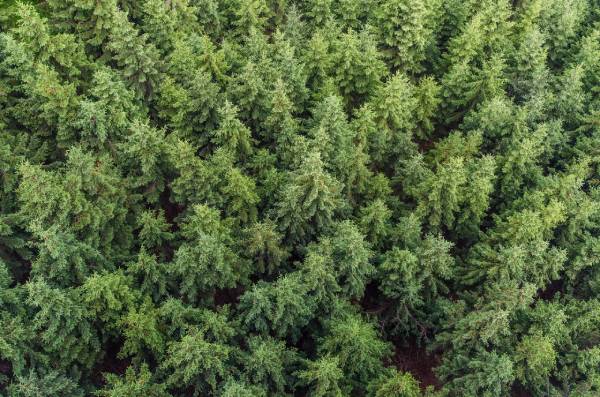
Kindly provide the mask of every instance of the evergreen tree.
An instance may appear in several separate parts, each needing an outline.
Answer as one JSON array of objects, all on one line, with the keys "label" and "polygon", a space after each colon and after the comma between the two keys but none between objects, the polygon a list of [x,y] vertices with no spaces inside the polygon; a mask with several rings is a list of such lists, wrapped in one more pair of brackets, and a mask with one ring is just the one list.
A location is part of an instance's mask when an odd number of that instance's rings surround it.
[{"label": "evergreen tree", "polygon": [[211,141],[217,146],[224,147],[237,153],[242,158],[250,153],[252,149],[251,142],[251,136],[250,132],[237,118],[237,112],[239,111],[226,100],[224,107],[219,111],[220,121],[219,127],[214,133],[214,135]]},{"label": "evergreen tree", "polygon": [[222,391],[220,395],[224,397],[262,397],[266,396],[266,391],[255,386],[249,386],[243,383],[234,381],[228,381],[224,386]]},{"label": "evergreen tree", "polygon": [[386,69],[375,46],[375,43],[367,29],[359,33],[351,30],[347,33],[342,34],[336,46],[332,55],[333,63],[333,67],[335,71],[335,83],[348,104],[360,103],[360,99],[364,98],[367,93],[371,93],[378,85]]},{"label": "evergreen tree", "polygon": [[383,147],[379,147],[381,156],[387,161],[390,156],[398,157],[402,158],[413,153],[415,148],[414,144],[411,140],[412,133],[415,126],[415,112],[417,105],[417,101],[415,97],[415,89],[406,76],[400,73],[397,73],[390,77],[386,84],[378,89],[372,101],[372,108],[375,113],[375,119],[377,128],[381,131],[382,137],[378,139]]},{"label": "evergreen tree", "polygon": [[378,397],[388,396],[393,397],[417,397],[421,396],[421,391],[419,387],[419,383],[408,373],[403,373],[393,370],[388,371],[378,379],[369,385],[369,391],[371,396]]},{"label": "evergreen tree", "polygon": [[382,359],[389,354],[389,345],[385,342],[380,340],[372,324],[362,319],[359,315],[348,313],[332,318],[328,324],[329,332],[322,340],[319,349],[321,354],[325,353],[338,356],[340,366],[351,380],[361,384],[382,370]]},{"label": "evergreen tree", "polygon": [[107,385],[97,393],[98,396],[105,397],[114,397],[118,396],[137,397],[147,396],[150,397],[168,397],[172,395],[167,392],[165,384],[159,383],[152,382],[152,375],[147,364],[143,363],[138,371],[132,367],[128,367],[123,378],[109,373],[106,378]]},{"label": "evergreen tree", "polygon": [[113,20],[109,35],[107,48],[113,55],[113,59],[121,69],[122,76],[137,93],[145,97],[152,97],[158,83],[159,75],[159,53],[155,46],[147,41],[147,36],[141,35],[130,23],[127,19],[127,14],[117,9],[112,16]]},{"label": "evergreen tree", "polygon": [[218,382],[226,377],[228,372],[226,363],[232,350],[229,346],[207,341],[202,332],[196,329],[191,329],[178,341],[173,341],[169,345],[166,357],[161,365],[169,374],[166,380],[167,386],[194,386],[194,394],[197,395],[202,392],[212,393],[216,391]]},{"label": "evergreen tree", "polygon": [[164,130],[158,130],[151,127],[147,124],[136,121],[130,127],[130,133],[121,147],[125,158],[129,160],[127,166],[129,182],[132,188],[140,189],[145,199],[151,203],[157,203],[161,193],[165,191],[166,178],[165,174],[168,168],[166,163],[165,158],[168,153],[164,140],[165,134]]},{"label": "evergreen tree", "polygon": [[[81,299],[76,290],[63,290],[59,288],[54,288],[42,280],[27,283],[27,304],[34,310],[31,326],[38,336],[45,352],[55,359],[58,367],[67,370],[73,365],[79,365],[90,368],[96,359],[100,347],[98,337],[90,321],[85,305],[81,303]],[[35,380],[37,374],[31,373],[34,378],[34,384],[38,381],[44,383],[46,378]]]},{"label": "evergreen tree", "polygon": [[294,360],[294,353],[288,350],[283,342],[268,338],[255,337],[248,341],[249,349],[250,350],[244,361],[245,372],[252,384],[262,385],[264,389],[271,390],[276,393],[282,393],[289,382],[289,376],[286,372],[286,368],[290,367]]},{"label": "evergreen tree", "polygon": [[382,246],[387,236],[389,235],[391,227],[390,223],[391,211],[381,199],[377,199],[360,209],[359,217],[359,225],[361,230],[366,236],[368,241],[376,247],[378,248]]},{"label": "evergreen tree", "polygon": [[374,271],[370,261],[372,254],[363,236],[355,225],[349,221],[344,221],[334,226],[331,237],[323,238],[316,249],[323,255],[330,257],[333,262],[333,270],[342,289],[343,293],[350,297],[360,298],[363,294],[366,285],[370,276]]},{"label": "evergreen tree", "polygon": [[301,278],[299,273],[292,273],[281,277],[271,284],[263,282],[259,283],[240,297],[240,308],[243,322],[249,330],[254,330],[262,334],[267,334],[271,332],[279,338],[289,336],[296,340],[300,335],[300,329],[312,319],[314,308],[314,303],[311,298],[307,287]]},{"label": "evergreen tree", "polygon": [[374,23],[377,27],[381,42],[385,45],[386,55],[392,64],[404,72],[411,73],[422,71],[421,63],[425,58],[425,51],[429,43],[431,34],[428,30],[426,18],[429,17],[426,2],[421,0],[414,1],[396,0],[386,0],[379,3],[374,13]]},{"label": "evergreen tree", "polygon": [[119,258],[129,246],[131,237],[131,227],[124,222],[128,211],[124,205],[127,195],[123,189],[123,182],[107,156],[95,156],[75,147],[69,152],[67,161],[62,170],[58,171],[44,170],[39,166],[25,163],[20,166],[21,183],[17,189],[17,193],[21,206],[20,211],[28,230],[35,234],[42,233],[53,225],[74,234],[77,239],[98,250],[103,254]]},{"label": "evergreen tree", "polygon": [[122,316],[135,307],[136,303],[139,299],[139,291],[135,290],[131,288],[131,281],[121,270],[111,273],[106,272],[100,273],[96,273],[86,279],[86,282],[77,290],[81,294],[80,299],[86,309],[86,313],[97,323],[103,324],[102,330],[107,334],[113,334],[119,326],[119,322]]},{"label": "evergreen tree", "polygon": [[157,311],[153,306],[150,300],[146,300],[139,308],[138,310],[132,309],[120,319],[120,325],[125,340],[119,354],[120,357],[134,356],[136,357],[143,357],[145,352],[149,352],[158,357],[163,353],[164,347],[163,336],[159,328]]},{"label": "evergreen tree", "polygon": [[304,240],[310,237],[319,231],[331,225],[334,212],[341,203],[339,183],[324,170],[320,154],[316,152],[311,152],[297,169],[290,173],[288,181],[282,190],[280,200],[277,204],[277,221],[291,241]]},{"label": "evergreen tree", "polygon": [[11,397],[58,396],[84,396],[83,391],[75,382],[59,372],[55,371],[44,373],[46,371],[37,371],[32,369],[27,376],[18,376],[17,381],[8,387],[8,392]]},{"label": "evergreen tree", "polygon": [[301,382],[310,386],[309,396],[314,397],[339,397],[343,395],[343,391],[339,384],[343,377],[343,373],[340,367],[338,358],[334,356],[325,356],[313,362],[309,362],[306,370],[300,371],[296,374]]},{"label": "evergreen tree", "polygon": [[128,266],[126,271],[134,280],[143,295],[151,296],[156,301],[167,294],[167,281],[168,267],[163,263],[159,263],[155,255],[149,253],[142,247],[136,260],[131,262]]},{"label": "evergreen tree", "polygon": [[[167,122],[169,126],[177,131],[178,135],[182,138],[194,141],[204,145],[209,141],[205,131],[214,129],[218,118],[217,111],[220,100],[218,94],[218,86],[211,82],[210,76],[202,72],[196,74],[182,85],[168,76],[160,83],[159,96],[157,100],[159,113]],[[181,62],[177,67],[186,67],[187,59],[179,59],[176,55],[193,57],[188,53],[179,54],[174,51],[172,63]]]},{"label": "evergreen tree", "polygon": [[326,167],[344,186],[344,194],[350,198],[356,195],[363,187],[369,173],[367,166],[368,159],[363,150],[366,145],[364,138],[357,135],[346,119],[340,98],[336,96],[330,96],[317,106],[314,112],[315,125],[309,132],[312,139],[310,143],[316,150],[320,150]]},{"label": "evergreen tree", "polygon": [[257,267],[258,272],[275,273],[285,261],[289,254],[286,249],[282,244],[282,236],[276,229],[276,225],[271,221],[256,223],[245,230],[247,237],[245,241],[247,247],[245,252],[252,258]]},{"label": "evergreen tree", "polygon": [[245,273],[243,263],[231,246],[232,238],[228,225],[223,223],[220,218],[219,212],[204,205],[197,205],[192,208],[193,211],[182,225],[181,234],[187,240],[176,250],[173,262],[170,267],[170,272],[177,281],[179,293],[192,303],[196,303],[199,299],[208,297],[215,288],[229,288],[234,287],[236,283]]}]

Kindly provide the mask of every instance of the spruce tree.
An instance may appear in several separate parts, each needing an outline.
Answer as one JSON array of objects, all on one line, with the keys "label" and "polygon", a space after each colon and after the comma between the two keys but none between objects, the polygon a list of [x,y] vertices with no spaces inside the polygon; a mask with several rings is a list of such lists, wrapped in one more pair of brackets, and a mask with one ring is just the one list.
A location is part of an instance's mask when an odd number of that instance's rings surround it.
[{"label": "spruce tree", "polygon": [[310,152],[301,165],[295,170],[290,173],[289,178],[281,193],[280,200],[277,204],[277,221],[290,240],[297,240],[301,241],[311,237],[316,233],[331,225],[334,210],[340,205],[340,187],[338,182],[324,170],[323,163],[319,152]]}]

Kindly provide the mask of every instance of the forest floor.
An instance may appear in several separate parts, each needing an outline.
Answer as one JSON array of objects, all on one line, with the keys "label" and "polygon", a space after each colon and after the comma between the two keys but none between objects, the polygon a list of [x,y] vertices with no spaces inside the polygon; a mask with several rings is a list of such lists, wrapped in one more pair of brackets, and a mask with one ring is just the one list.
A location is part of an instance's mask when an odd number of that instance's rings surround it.
[{"label": "forest floor", "polygon": [[430,385],[437,389],[442,386],[432,369],[440,364],[440,356],[434,353],[428,353],[423,344],[420,345],[415,342],[407,345],[396,345],[394,356],[392,360],[394,364],[399,370],[411,373],[420,383],[421,388],[424,389]]}]

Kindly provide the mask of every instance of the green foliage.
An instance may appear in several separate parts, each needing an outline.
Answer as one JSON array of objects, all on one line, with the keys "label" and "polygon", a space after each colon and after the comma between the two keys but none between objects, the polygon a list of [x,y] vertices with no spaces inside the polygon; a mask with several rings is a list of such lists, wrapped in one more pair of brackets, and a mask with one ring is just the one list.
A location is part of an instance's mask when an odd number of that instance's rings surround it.
[{"label": "green foliage", "polygon": [[282,243],[282,235],[276,230],[276,226],[271,220],[266,222],[256,223],[245,230],[246,236],[245,245],[246,249],[245,252],[253,259],[253,263],[257,266],[257,271],[260,272],[274,273],[282,265],[289,255]]},{"label": "green foliage", "polygon": [[313,362],[309,362],[306,369],[297,373],[297,375],[301,382],[310,386],[309,396],[314,397],[339,397],[343,395],[342,390],[339,384],[343,377],[343,372],[340,368],[338,357],[327,355]]},{"label": "green foliage", "polygon": [[146,300],[137,310],[133,309],[121,318],[120,325],[125,340],[119,356],[123,357],[136,355],[140,356],[146,351],[153,352],[156,356],[160,356],[164,348],[163,336],[159,329],[157,310],[153,306],[150,300]]},{"label": "green foliage", "polygon": [[169,374],[166,380],[168,386],[194,385],[195,394],[202,392],[208,393],[216,391],[218,381],[224,379],[228,371],[226,362],[231,352],[231,348],[225,345],[208,342],[201,331],[192,329],[180,340],[172,342],[169,345],[165,360],[160,364]]},{"label": "green foliage", "polygon": [[368,397],[399,396],[596,396],[600,394],[600,95],[600,0],[101,0],[3,1],[0,5],[0,394],[4,396],[336,396]]},{"label": "green foliage", "polygon": [[360,209],[359,216],[359,225],[361,230],[366,236],[368,241],[376,247],[380,247],[383,243],[390,232],[391,224],[390,226],[391,211],[381,199],[377,199]]},{"label": "green foliage", "polygon": [[[130,127],[130,132],[122,146],[125,157],[129,160],[127,170],[127,176],[132,187],[138,189],[147,201],[153,203],[157,202],[161,193],[165,190],[165,173],[166,164],[165,157],[167,153],[167,149],[164,140],[165,136],[164,131],[151,128],[147,124],[136,121]],[[140,223],[144,223],[150,219],[142,218]]]},{"label": "green foliage", "polygon": [[322,339],[318,352],[338,356],[340,365],[347,377],[360,384],[364,384],[383,369],[381,360],[389,354],[389,345],[385,342],[380,340],[373,325],[363,319],[358,315],[350,313],[346,314],[332,318],[328,325],[329,333]]},{"label": "green foliage", "polygon": [[333,221],[334,210],[340,205],[340,187],[338,182],[324,170],[323,163],[319,152],[310,152],[301,165],[297,169],[290,173],[289,178],[281,193],[281,198],[277,205],[277,222],[291,241],[307,239],[331,225]]},{"label": "green foliage", "polygon": [[271,283],[262,282],[255,285],[240,298],[240,309],[242,313],[242,321],[249,329],[264,334],[272,333],[279,337],[289,336],[295,339],[299,337],[301,328],[306,325],[313,315],[314,304],[311,300],[307,286],[300,277],[299,273],[290,273]]},{"label": "green foliage", "polygon": [[[171,128],[176,129],[181,137],[196,141],[200,144],[206,144],[208,137],[205,133],[205,129],[212,130],[217,122],[218,96],[218,87],[210,81],[210,77],[205,73],[200,73],[193,76],[191,80],[186,80],[185,85],[180,84],[168,75],[161,83],[159,91],[159,114]],[[187,53],[180,54],[174,53],[171,63],[179,62],[181,65],[172,66],[173,69],[189,67],[188,63],[195,63],[195,58],[190,61],[183,57],[194,57]],[[176,55],[180,56],[185,59],[179,59]],[[198,94],[203,92],[205,95]]]},{"label": "green foliage", "polygon": [[150,98],[154,95],[155,90],[159,80],[159,53],[155,46],[147,41],[147,35],[139,35],[136,29],[127,19],[127,14],[116,10],[112,16],[114,19],[108,39],[107,49],[118,66],[123,77],[138,95]]},{"label": "green foliage", "polygon": [[123,378],[112,374],[106,374],[106,385],[102,390],[98,391],[97,395],[103,397],[115,397],[119,396],[128,397],[167,397],[171,396],[166,389],[166,385],[158,383],[152,382],[152,375],[147,364],[143,363],[138,371],[132,367],[128,367]]},{"label": "green foliage", "polygon": [[113,273],[97,273],[87,278],[85,283],[80,287],[81,295],[81,300],[87,308],[87,312],[92,318],[105,324],[104,328],[107,332],[118,326],[119,318],[133,307],[138,298],[139,291],[132,289],[130,280],[121,270]]},{"label": "green foliage", "polygon": [[556,365],[556,354],[552,344],[552,340],[548,337],[528,335],[524,337],[520,344],[517,347],[515,362],[519,365],[517,375],[521,382],[530,384],[534,390],[538,387],[541,391],[547,384],[549,375]]},{"label": "green foliage", "polygon": [[249,154],[252,150],[251,143],[251,136],[250,132],[237,118],[238,111],[230,102],[226,101],[224,107],[219,110],[220,123],[219,128],[215,131],[214,136],[211,141],[217,146],[224,147],[234,152],[239,153],[239,156],[243,157]]},{"label": "green foliage", "polygon": [[[67,368],[73,364],[79,364],[90,367],[94,362],[98,353],[99,343],[98,338],[89,318],[89,313],[75,290],[64,290],[50,286],[44,281],[40,280],[27,283],[27,303],[34,311],[31,327],[39,336],[39,342],[47,352],[56,356],[60,367]],[[37,375],[31,374],[35,379]],[[38,381],[44,382],[43,378]]]},{"label": "green foliage", "polygon": [[220,396],[225,397],[262,397],[266,396],[266,392],[258,387],[253,386],[249,386],[243,383],[234,381],[228,381],[224,386]]},{"label": "green foliage", "polygon": [[428,326],[423,310],[432,304],[438,296],[448,291],[445,281],[451,278],[454,271],[454,260],[450,253],[451,244],[440,237],[428,235],[413,252],[406,249],[400,249],[396,247],[386,253],[379,269],[380,289],[384,296],[393,299],[395,303],[388,320],[393,329],[400,331],[413,331],[418,329],[422,337]]},{"label": "green foliage", "polygon": [[142,245],[143,246],[150,249],[161,247],[163,243],[167,242],[173,239],[173,233],[169,232],[169,226],[164,217],[164,211],[156,212],[146,211],[141,214],[139,222],[141,227],[139,233],[139,238]]},{"label": "green foliage", "polygon": [[385,0],[380,3],[374,13],[375,17],[374,24],[377,28],[382,42],[386,48],[385,54],[391,61],[393,65],[398,67],[405,72],[420,72],[422,68],[420,63],[425,60],[425,51],[431,39],[426,20],[429,16],[426,2],[421,0],[414,1],[398,0]]},{"label": "green foliage", "polygon": [[348,296],[359,298],[363,295],[365,287],[374,270],[370,262],[371,254],[367,242],[354,223],[348,221],[344,221],[334,226],[331,237],[327,237],[322,239],[316,249],[320,254],[330,258],[333,265],[333,271],[337,278],[337,282],[341,287],[343,293]]},{"label": "green foliage", "polygon": [[348,103],[356,103],[358,99],[373,91],[378,85],[385,72],[385,64],[380,60],[381,56],[376,48],[375,41],[369,33],[367,29],[358,34],[351,30],[349,32],[341,35],[338,43],[336,43],[332,56],[335,73],[335,82],[341,94],[343,94]]},{"label": "green foliage", "polygon": [[252,384],[262,385],[267,390],[282,393],[289,382],[289,377],[286,373],[286,368],[290,368],[294,361],[294,353],[286,349],[285,343],[269,338],[254,337],[248,341],[249,349],[249,353],[244,359],[244,369],[247,376]]},{"label": "green foliage", "polygon": [[[430,170],[420,154],[405,162],[402,177],[406,192],[417,199],[419,203],[417,211],[420,216],[425,217],[432,228],[436,230],[442,225],[449,229],[460,227],[469,230],[478,229],[482,217],[489,206],[490,196],[493,191],[496,165],[493,157],[487,156],[477,158],[473,157],[481,144],[481,134],[475,133],[465,136],[459,133],[455,133],[440,142],[432,152],[432,162],[436,170]],[[455,214],[461,212],[461,218],[457,220]]]},{"label": "green foliage", "polygon": [[508,395],[509,391],[509,386],[514,380],[513,364],[508,356],[504,355],[500,355],[495,352],[487,352],[483,351],[467,362],[466,370],[469,373],[453,380],[452,387],[456,392],[466,396],[495,396]]},{"label": "green foliage", "polygon": [[369,391],[371,396],[378,397],[382,397],[386,396],[393,397],[421,397],[421,391],[419,387],[419,383],[408,373],[403,373],[393,370],[390,371],[386,371],[387,373],[376,380],[369,385]]},{"label": "green foliage", "polygon": [[179,293],[192,303],[196,302],[201,296],[211,291],[212,287],[223,288],[234,287],[236,282],[244,275],[245,271],[242,261],[231,247],[232,237],[228,225],[221,221],[218,211],[204,205],[197,205],[192,208],[192,212],[183,223],[181,233],[185,239],[183,243],[176,251],[170,271],[173,277],[177,280]]},{"label": "green foliage", "polygon": [[57,396],[61,397],[76,396],[84,396],[83,392],[74,381],[56,371],[51,371],[47,373],[39,373],[32,369],[27,376],[17,377],[17,381],[9,386],[8,391],[10,397],[34,397]]}]

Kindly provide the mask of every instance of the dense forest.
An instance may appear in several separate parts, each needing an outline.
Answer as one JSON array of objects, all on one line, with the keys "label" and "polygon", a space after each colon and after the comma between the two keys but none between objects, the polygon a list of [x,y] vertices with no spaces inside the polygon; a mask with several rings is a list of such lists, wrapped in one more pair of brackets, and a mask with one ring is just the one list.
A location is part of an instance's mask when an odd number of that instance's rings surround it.
[{"label": "dense forest", "polygon": [[264,397],[268,396],[359,397],[477,397],[514,396],[591,397],[600,395],[600,0],[36,0],[0,4],[0,397]]}]

